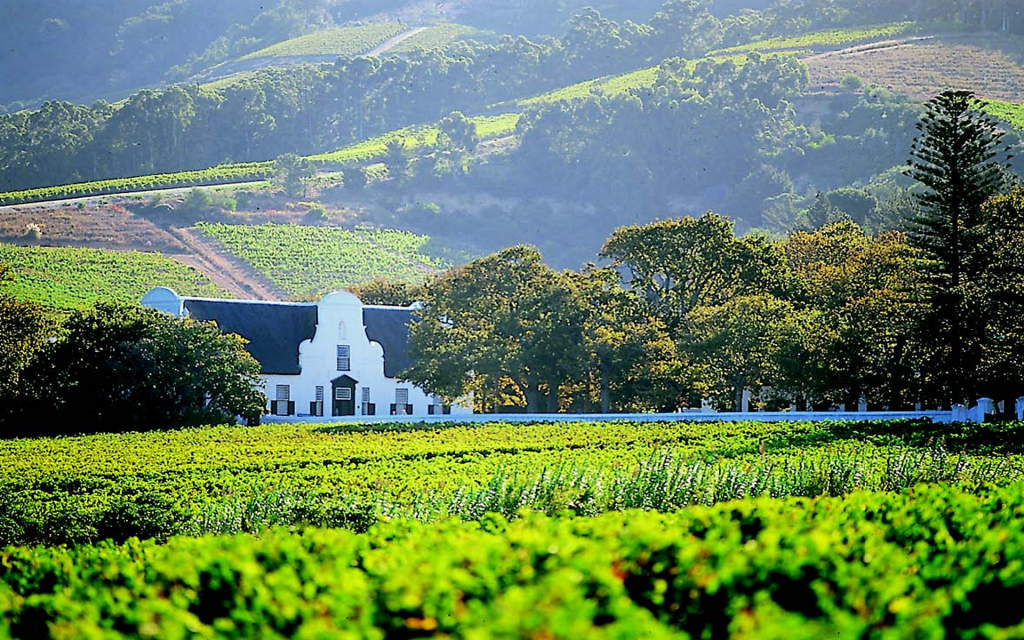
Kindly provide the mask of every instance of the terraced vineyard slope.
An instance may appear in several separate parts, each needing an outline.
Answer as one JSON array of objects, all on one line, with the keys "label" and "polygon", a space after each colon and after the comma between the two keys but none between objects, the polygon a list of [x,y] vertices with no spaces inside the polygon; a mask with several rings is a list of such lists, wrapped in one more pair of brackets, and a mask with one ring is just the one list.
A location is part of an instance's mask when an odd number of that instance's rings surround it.
[{"label": "terraced vineyard slope", "polygon": [[59,248],[23,247],[0,244],[0,260],[11,265],[16,275],[16,281],[4,285],[4,290],[21,299],[33,301],[56,309],[74,309],[87,307],[98,301],[115,301],[136,304],[150,288],[157,286],[170,287],[184,295],[215,297],[230,297],[197,270],[155,253],[123,252],[95,249],[63,247]]},{"label": "terraced vineyard slope", "polygon": [[327,29],[275,44],[242,57],[239,61],[245,61],[269,58],[302,58],[322,56],[336,57],[341,56],[352,56],[366,53],[389,38],[406,31],[409,27],[396,23],[381,22],[364,25]]},{"label": "terraced vineyard slope", "polygon": [[196,226],[204,233],[222,242],[229,252],[253,266],[276,286],[292,296],[301,298],[318,297],[324,293],[362,283],[378,276],[405,281],[417,281],[449,265],[423,252],[430,238],[402,231],[373,229],[360,227],[353,230],[331,227],[267,224],[252,226],[202,223]]},{"label": "terraced vineyard slope", "polygon": [[445,24],[426,28],[388,49],[386,53],[395,54],[404,54],[446,46],[456,41],[470,38],[479,40],[488,38],[488,34],[470,26],[455,24]]}]

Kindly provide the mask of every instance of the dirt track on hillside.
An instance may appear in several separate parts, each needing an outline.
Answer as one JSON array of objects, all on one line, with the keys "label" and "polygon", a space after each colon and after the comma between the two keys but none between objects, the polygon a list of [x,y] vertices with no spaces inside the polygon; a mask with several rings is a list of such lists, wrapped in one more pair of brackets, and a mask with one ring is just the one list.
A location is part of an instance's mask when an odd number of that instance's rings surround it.
[{"label": "dirt track on hillside", "polygon": [[192,252],[188,254],[178,254],[167,256],[182,263],[193,267],[206,275],[216,284],[240,299],[274,300],[287,300],[287,295],[278,289],[264,277],[258,274],[249,266],[224,251],[222,247],[214,248],[215,241],[205,238],[197,228],[176,228],[169,231],[177,238]]},{"label": "dirt track on hillside", "polygon": [[810,55],[802,58],[804,62],[819,60],[825,58],[841,56],[856,56],[879,51],[896,49],[906,47],[921,42],[929,40],[933,40],[935,36],[917,36],[913,37],[866,43],[835,50],[827,51]]},{"label": "dirt track on hillside", "polygon": [[396,35],[386,40],[382,43],[364,55],[371,57],[377,57],[395,47],[410,38],[426,30],[426,27],[417,27]]},{"label": "dirt track on hillside", "polygon": [[917,99],[926,100],[946,89],[967,89],[984,99],[1018,103],[1024,92],[1024,57],[1018,39],[994,34],[954,34],[950,35],[918,36],[868,43],[815,54],[802,58],[809,68],[812,84],[824,90],[834,90],[846,77],[857,77],[869,86],[882,88]]}]

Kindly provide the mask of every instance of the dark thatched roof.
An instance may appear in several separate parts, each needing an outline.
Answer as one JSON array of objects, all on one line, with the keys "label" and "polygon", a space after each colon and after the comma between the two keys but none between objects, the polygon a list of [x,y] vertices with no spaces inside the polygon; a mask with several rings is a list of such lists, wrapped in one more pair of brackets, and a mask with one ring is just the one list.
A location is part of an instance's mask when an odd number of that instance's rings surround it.
[{"label": "dark thatched roof", "polygon": [[299,362],[299,344],[305,340],[313,338],[317,323],[317,309],[316,305],[274,304],[220,300],[190,299],[185,298],[184,305],[193,319],[215,321],[221,330],[227,333],[235,333],[250,341],[246,348],[260,363],[262,374],[296,375],[301,373]]},{"label": "dark thatched roof", "polygon": [[363,320],[369,340],[377,342],[383,347],[384,355],[384,375],[389,378],[395,378],[414,363],[409,354],[409,325],[413,318],[414,311],[408,308],[388,307],[363,307]]}]

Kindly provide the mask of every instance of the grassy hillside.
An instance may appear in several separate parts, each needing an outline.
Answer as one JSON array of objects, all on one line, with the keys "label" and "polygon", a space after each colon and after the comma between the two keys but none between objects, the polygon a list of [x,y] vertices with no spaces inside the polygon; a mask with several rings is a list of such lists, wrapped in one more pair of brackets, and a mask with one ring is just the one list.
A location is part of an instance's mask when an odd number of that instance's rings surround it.
[{"label": "grassy hillside", "polygon": [[909,35],[919,32],[919,26],[911,22],[906,22],[856,28],[825,30],[793,37],[772,38],[719,50],[714,54],[740,53],[754,51],[766,52],[786,50],[818,49],[829,49]]},{"label": "grassy hillside", "polygon": [[417,281],[449,265],[423,252],[430,238],[402,231],[361,228],[350,230],[340,228],[269,224],[252,226],[200,223],[199,228],[206,234],[222,242],[229,252],[247,262],[264,275],[276,286],[294,297],[316,297],[327,292],[366,282],[374,277],[385,277],[398,280]]},{"label": "grassy hillside", "polygon": [[466,39],[487,40],[490,34],[470,26],[455,24],[446,24],[429,27],[404,40],[388,51],[389,54],[404,54],[422,50],[427,50],[446,46],[458,40]]},{"label": "grassy hillside", "polygon": [[367,52],[389,38],[406,31],[408,27],[402,24],[381,22],[358,26],[333,28],[309,34],[296,38],[280,42],[242,57],[242,61],[264,58],[281,58],[315,56],[352,56]]},{"label": "grassy hillside", "polygon": [[194,269],[158,254],[135,252],[119,252],[96,249],[25,247],[0,244],[0,260],[11,265],[16,275],[14,282],[3,285],[3,289],[20,299],[32,301],[57,309],[74,309],[87,307],[98,301],[138,302],[149,289],[156,286],[170,287],[181,294],[214,297],[230,297],[205,276]]}]

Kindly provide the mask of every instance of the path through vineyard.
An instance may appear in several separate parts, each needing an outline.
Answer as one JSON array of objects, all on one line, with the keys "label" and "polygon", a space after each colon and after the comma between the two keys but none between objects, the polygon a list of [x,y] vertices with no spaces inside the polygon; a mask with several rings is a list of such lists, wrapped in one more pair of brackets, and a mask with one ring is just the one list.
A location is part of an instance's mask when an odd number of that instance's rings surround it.
[{"label": "path through vineyard", "polygon": [[206,238],[195,228],[171,228],[171,233],[190,249],[192,253],[172,255],[170,257],[182,263],[193,267],[202,272],[216,284],[238,298],[243,299],[272,300],[287,300],[288,296],[259,274],[250,266],[229,254],[222,248],[218,249],[214,247],[217,242]]},{"label": "path through vineyard", "polygon": [[364,55],[370,57],[378,57],[406,40],[426,30],[426,27],[418,27],[403,32],[388,39]]}]

